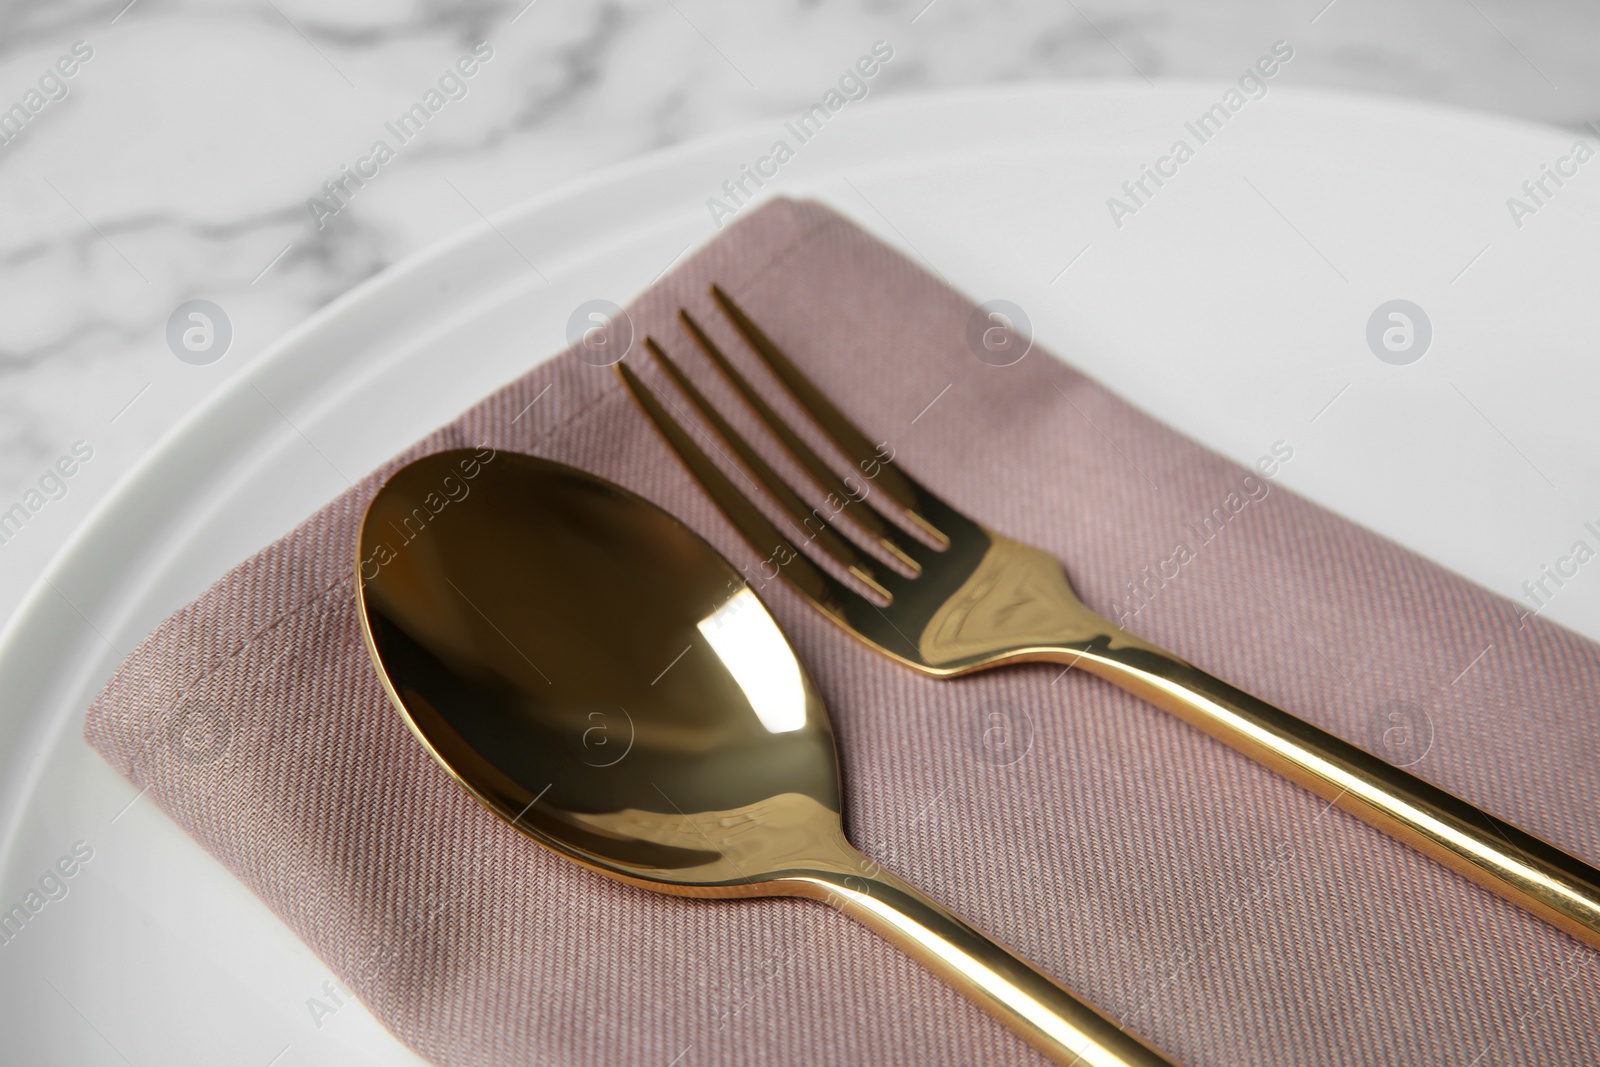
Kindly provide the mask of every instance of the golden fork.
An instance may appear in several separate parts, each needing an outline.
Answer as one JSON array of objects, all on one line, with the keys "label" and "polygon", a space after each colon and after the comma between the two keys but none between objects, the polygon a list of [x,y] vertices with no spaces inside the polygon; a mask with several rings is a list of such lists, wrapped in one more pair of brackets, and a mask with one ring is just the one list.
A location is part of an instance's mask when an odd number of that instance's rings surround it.
[{"label": "golden fork", "polygon": [[[737,332],[811,420],[879,491],[853,488],[774,411],[685,309],[678,312],[683,326],[721,375],[826,495],[826,507],[812,508],[704,397],[652,337],[643,342],[677,387],[781,510],[808,536],[801,542],[784,535],[706,454],[624,361],[615,367],[634,399],[728,519],[776,572],[830,619],[871,647],[921,672],[946,678],[1014,662],[1076,664],[1177,716],[1591,945],[1600,948],[1600,872],[1588,863],[1273,705],[1249,695],[1096,614],[1076,596],[1060,563],[1045,552],[994,532],[951,507],[902,470],[808,380],[721,288],[712,286],[712,298]],[[848,510],[860,535],[906,567],[908,575],[863,551],[830,519]],[[842,582],[809,558],[807,546],[832,558],[883,604]],[[913,537],[886,513],[927,536]]]}]

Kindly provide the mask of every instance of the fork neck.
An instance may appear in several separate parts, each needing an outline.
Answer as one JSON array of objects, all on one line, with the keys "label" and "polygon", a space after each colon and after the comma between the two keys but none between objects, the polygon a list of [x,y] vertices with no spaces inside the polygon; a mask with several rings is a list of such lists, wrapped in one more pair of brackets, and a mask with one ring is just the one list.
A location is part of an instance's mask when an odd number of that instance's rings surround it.
[{"label": "fork neck", "polygon": [[1124,630],[1084,604],[1073,589],[1060,562],[1044,550],[983,529],[986,542],[980,556],[957,588],[941,594],[944,598],[922,627],[917,649],[925,665],[942,672],[961,673],[1005,662],[1033,661],[1068,662],[1125,648],[1159,649]]}]

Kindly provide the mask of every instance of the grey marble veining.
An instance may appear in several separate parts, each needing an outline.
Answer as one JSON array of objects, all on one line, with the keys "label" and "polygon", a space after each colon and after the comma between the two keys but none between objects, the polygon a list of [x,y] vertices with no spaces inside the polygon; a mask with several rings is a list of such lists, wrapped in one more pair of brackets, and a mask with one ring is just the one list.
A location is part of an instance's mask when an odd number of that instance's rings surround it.
[{"label": "grey marble veining", "polygon": [[[311,311],[433,241],[523,199],[642,153],[750,121],[790,115],[876,39],[892,41],[897,57],[873,83],[873,99],[956,86],[1071,78],[1232,78],[1273,39],[1292,40],[1299,84],[1414,97],[1570,127],[1600,117],[1600,6],[1585,2],[1431,1],[1398,6],[1355,0],[1086,3],[851,0],[754,5],[696,0],[560,0],[382,5],[338,1],[31,0],[0,5],[0,109],[21,101],[80,40],[94,53],[0,149],[0,511],[17,501],[80,439],[94,450],[65,492],[0,548],[0,617],[8,614],[74,526],[170,425]],[[494,49],[451,104],[319,230],[306,204],[479,41]],[[163,331],[174,307],[197,296],[222,304],[234,324],[233,348],[217,364],[195,368],[173,359]]]}]

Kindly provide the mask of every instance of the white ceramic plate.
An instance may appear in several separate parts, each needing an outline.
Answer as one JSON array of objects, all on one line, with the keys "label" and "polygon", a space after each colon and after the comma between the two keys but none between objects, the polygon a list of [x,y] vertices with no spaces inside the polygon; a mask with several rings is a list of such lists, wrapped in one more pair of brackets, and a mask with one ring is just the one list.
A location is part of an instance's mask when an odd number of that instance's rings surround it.
[{"label": "white ceramic plate", "polygon": [[[1024,308],[1040,341],[1163,420],[1245,463],[1283,439],[1295,448],[1281,482],[1510,596],[1558,560],[1600,515],[1600,458],[1591,405],[1600,388],[1590,317],[1600,268],[1591,253],[1600,214],[1600,162],[1589,162],[1518,228],[1505,201],[1569,151],[1575,135],[1440,108],[1272,89],[1202,144],[1183,125],[1220,100],[1226,86],[1049,86],[964,93],[846,109],[798,152],[765,191],[822,197],[981,300],[1004,298]],[[329,1004],[327,971],[268,911],[81,741],[81,714],[127,649],[237,561],[279,536],[363,471],[561,347],[569,312],[595,296],[624,303],[715,226],[705,200],[786,132],[775,122],[640,160],[477,227],[357,289],[285,338],[167,437],[78,532],[0,638],[0,909],[22,902],[49,867],[83,840],[94,856],[0,953],[0,1024],[10,1062],[98,1064],[416,1064],[355,1004],[317,1019],[307,1001]],[[1367,345],[1368,317],[1394,298],[1422,307],[1433,328],[1427,353],[1407,366],[1381,361]],[[1580,570],[1549,602],[1549,616],[1600,637],[1596,579]],[[1136,212],[1114,223],[1107,201],[1184,138],[1196,152],[1158,187],[1148,178]],[[545,284],[501,236],[538,253]]]}]

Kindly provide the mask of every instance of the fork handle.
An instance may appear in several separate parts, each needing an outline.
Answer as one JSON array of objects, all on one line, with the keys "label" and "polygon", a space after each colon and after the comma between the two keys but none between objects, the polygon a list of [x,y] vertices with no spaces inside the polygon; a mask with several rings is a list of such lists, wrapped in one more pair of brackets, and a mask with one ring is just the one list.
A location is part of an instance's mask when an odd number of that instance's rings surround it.
[{"label": "fork handle", "polygon": [[948,911],[909,884],[862,856],[858,866],[800,871],[785,878],[790,893],[826,901],[860,921],[912,956],[1059,1064],[1086,1067],[1174,1067],[1167,1060],[1037,970]]},{"label": "fork handle", "polygon": [[1084,651],[1063,652],[1060,663],[1075,663],[1189,722],[1200,729],[1590,945],[1600,948],[1600,872],[1588,863],[1363,750],[1205,672],[1168,652],[1120,632],[1109,648],[1100,643]]}]

